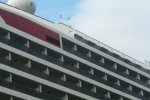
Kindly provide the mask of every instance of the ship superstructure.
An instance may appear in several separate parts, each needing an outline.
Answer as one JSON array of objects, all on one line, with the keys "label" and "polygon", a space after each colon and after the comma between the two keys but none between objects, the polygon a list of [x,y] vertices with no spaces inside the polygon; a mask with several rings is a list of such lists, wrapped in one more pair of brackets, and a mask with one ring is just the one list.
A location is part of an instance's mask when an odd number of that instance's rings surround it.
[{"label": "ship superstructure", "polygon": [[150,100],[150,71],[144,68],[143,69],[144,64],[114,49],[89,37],[74,29],[61,23],[55,23],[48,21],[26,12],[15,8],[6,4],[0,3],[0,99],[5,100]]}]

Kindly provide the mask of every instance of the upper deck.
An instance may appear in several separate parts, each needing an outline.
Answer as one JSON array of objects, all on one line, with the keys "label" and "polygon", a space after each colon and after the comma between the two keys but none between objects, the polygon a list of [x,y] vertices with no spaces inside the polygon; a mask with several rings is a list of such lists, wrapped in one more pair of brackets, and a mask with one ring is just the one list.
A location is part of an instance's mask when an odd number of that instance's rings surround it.
[{"label": "upper deck", "polygon": [[64,34],[72,38],[74,38],[84,43],[93,47],[94,48],[104,52],[112,55],[117,58],[126,62],[129,63],[135,64],[136,67],[142,67],[146,69],[148,69],[148,67],[146,67],[144,63],[133,58],[115,49],[97,40],[92,38],[89,36],[73,28],[62,23],[55,23],[44,19],[39,17],[25,12],[10,6],[2,3],[0,3],[1,9],[0,7],[0,11],[1,17],[2,17],[1,22],[4,22],[16,28],[32,35],[43,40],[52,44],[58,47],[61,47],[61,43],[60,36],[62,34]]}]

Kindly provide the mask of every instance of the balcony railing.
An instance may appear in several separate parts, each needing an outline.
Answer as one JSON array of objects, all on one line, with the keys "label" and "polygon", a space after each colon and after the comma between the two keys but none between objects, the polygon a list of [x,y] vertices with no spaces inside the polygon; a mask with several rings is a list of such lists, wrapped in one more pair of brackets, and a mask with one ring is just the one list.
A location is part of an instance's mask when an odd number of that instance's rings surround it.
[{"label": "balcony railing", "polygon": [[0,79],[0,86],[2,86],[13,90],[27,94],[32,96],[40,98],[46,100],[61,100],[56,97],[48,95],[44,93],[41,93],[32,89],[31,89],[19,84],[10,82]]},{"label": "balcony railing", "polygon": [[149,88],[150,88],[150,85],[147,83],[141,81],[137,79],[122,72],[123,71],[116,70],[113,68],[107,65],[100,62],[96,62],[98,61],[87,57],[86,57],[78,52],[74,51],[74,50],[64,46],[63,49],[69,52],[71,52],[71,53],[83,58],[84,59],[85,59],[93,63],[106,69],[118,74],[129,79],[134,81]]},{"label": "balcony railing", "polygon": [[[84,88],[79,87],[75,85],[64,81],[53,77],[38,71],[36,71],[27,67],[26,67],[19,63],[5,59],[6,58],[1,58],[0,61],[0,63],[7,65],[11,67],[15,68],[24,72],[26,72],[30,74],[34,75],[47,80],[53,82],[64,86],[72,89],[83,93],[94,97],[103,99],[104,100],[109,100],[109,99],[103,96],[101,96],[97,94],[93,93],[89,90]],[[99,78],[96,76],[91,75],[84,72],[80,72],[79,70],[80,74],[81,74],[81,73],[93,79],[99,81],[97,82],[103,83],[109,86],[124,92],[130,94],[131,94],[136,97],[143,99],[144,97],[144,100],[146,100],[148,99],[143,96],[137,94],[126,89],[122,87],[116,86],[118,85],[112,84],[112,83]],[[37,92],[35,91],[31,91],[31,94],[34,96],[33,94],[36,94],[33,92]],[[47,95],[45,94],[40,94],[41,96],[43,95]],[[23,92],[25,91],[20,91]],[[46,100],[48,100],[47,98]],[[27,93],[28,95],[28,92]]]},{"label": "balcony railing", "polygon": [[52,76],[50,76],[44,73],[37,71],[34,70],[24,66],[22,64],[12,61],[8,60],[4,58],[2,58],[1,60],[0,58],[0,63],[7,65],[14,68],[22,71],[33,75],[41,78],[55,83],[66,87],[69,88],[70,88],[77,91],[81,92],[90,96],[97,97],[95,98],[100,98],[104,100],[109,100],[109,99],[103,96],[98,95],[85,88],[82,88],[78,86],[68,82],[66,82],[60,79],[58,79]]},{"label": "balcony railing", "polygon": [[110,52],[123,58],[129,61],[131,61],[131,62],[144,68],[147,68],[144,63],[133,58],[115,49],[97,40],[81,32],[62,23],[59,24],[65,25],[68,29],[69,30],[74,30],[74,34],[75,32],[74,36],[75,38],[93,47],[99,49],[100,47],[102,51],[102,49],[109,52]]}]

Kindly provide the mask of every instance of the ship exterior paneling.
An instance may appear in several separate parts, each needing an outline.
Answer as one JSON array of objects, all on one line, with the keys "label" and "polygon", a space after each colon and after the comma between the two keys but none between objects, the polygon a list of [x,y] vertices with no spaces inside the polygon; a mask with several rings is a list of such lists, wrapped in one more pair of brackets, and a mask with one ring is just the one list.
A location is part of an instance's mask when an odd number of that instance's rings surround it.
[{"label": "ship exterior paneling", "polygon": [[59,47],[60,47],[60,39],[59,34],[52,31],[34,22],[30,21],[30,20],[20,16],[4,10],[0,9],[0,15],[6,23],[7,24],[18,29],[23,31],[34,36],[43,40],[51,43]]}]

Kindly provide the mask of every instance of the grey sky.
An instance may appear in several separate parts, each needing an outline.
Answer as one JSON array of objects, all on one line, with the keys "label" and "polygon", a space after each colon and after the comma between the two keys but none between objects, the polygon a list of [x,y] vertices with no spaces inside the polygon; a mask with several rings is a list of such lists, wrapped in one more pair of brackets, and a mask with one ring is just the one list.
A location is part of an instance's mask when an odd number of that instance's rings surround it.
[{"label": "grey sky", "polygon": [[79,4],[77,6],[76,12],[71,21],[74,27],[92,37],[113,47],[114,48],[119,50],[143,62],[144,62],[145,58],[146,60],[150,60],[150,45],[149,47],[150,41],[150,0],[81,0]]}]

